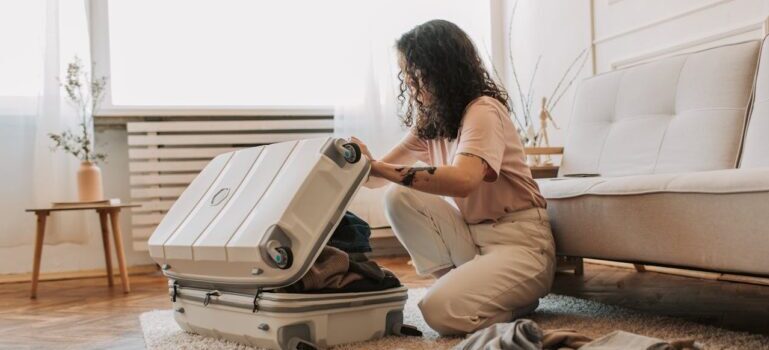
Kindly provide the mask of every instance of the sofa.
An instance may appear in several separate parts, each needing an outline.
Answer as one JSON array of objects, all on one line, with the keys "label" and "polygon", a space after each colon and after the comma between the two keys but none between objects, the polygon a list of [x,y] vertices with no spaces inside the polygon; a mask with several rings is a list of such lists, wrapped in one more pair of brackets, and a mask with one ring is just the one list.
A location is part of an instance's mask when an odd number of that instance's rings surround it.
[{"label": "sofa", "polygon": [[581,82],[578,87],[558,178],[538,180],[546,199],[559,255],[751,275],[769,275],[769,44],[758,40],[731,44],[667,58],[595,76]]}]

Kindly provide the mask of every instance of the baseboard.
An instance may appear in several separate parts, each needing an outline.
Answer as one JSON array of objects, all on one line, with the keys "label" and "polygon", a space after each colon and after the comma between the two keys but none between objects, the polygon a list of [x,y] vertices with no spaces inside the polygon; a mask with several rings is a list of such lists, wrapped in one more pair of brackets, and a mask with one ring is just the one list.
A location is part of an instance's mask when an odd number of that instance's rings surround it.
[{"label": "baseboard", "polygon": [[[677,268],[648,265],[643,265],[648,272],[655,272],[679,276],[713,280],[762,285],[769,286],[769,278],[763,277],[723,273],[704,271],[692,270]],[[621,268],[631,269],[635,269],[635,264],[595,259],[584,259],[584,263],[596,264]]]},{"label": "baseboard", "polygon": [[[106,273],[105,269],[95,269],[91,270],[68,271],[41,273],[39,277],[39,281],[49,281],[87,278],[106,277]],[[21,274],[10,274],[0,275],[0,284],[12,283],[29,282],[31,281],[31,273],[25,273]],[[135,275],[151,273],[159,270],[156,264],[151,264],[149,265],[142,265],[132,266],[127,268],[129,275]],[[116,268],[113,275],[119,277],[119,272]]]},{"label": "baseboard", "polygon": [[372,248],[372,252],[368,254],[371,257],[403,256],[408,255],[407,251],[393,234],[390,228],[373,229],[370,240]]}]

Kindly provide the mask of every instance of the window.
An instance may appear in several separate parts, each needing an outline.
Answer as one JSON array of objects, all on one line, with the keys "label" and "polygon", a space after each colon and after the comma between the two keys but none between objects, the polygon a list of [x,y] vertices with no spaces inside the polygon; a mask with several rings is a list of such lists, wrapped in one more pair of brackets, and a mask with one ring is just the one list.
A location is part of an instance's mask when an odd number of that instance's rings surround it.
[{"label": "window", "polygon": [[85,3],[81,1],[46,2],[45,0],[16,0],[12,1],[0,1],[0,88],[0,116],[36,114],[38,107],[38,98],[43,95],[45,89],[58,89],[56,78],[66,74],[66,65],[79,53],[88,52],[88,41]]},{"label": "window", "polygon": [[467,0],[439,0],[403,1],[316,0],[261,1],[241,0],[208,1],[201,0],[111,0],[107,12],[109,31],[108,41],[111,90],[111,104],[122,108],[162,106],[177,106],[187,108],[208,108],[242,106],[248,108],[284,108],[316,106],[332,107],[345,89],[339,76],[344,73],[348,58],[367,48],[352,44],[352,36],[370,26],[365,14],[373,6],[387,5],[393,13],[400,32],[430,18],[444,18],[455,21],[472,34],[482,51],[489,45],[478,43],[488,40],[489,12],[487,1]]},{"label": "window", "polygon": [[41,51],[44,41],[45,7],[44,1],[5,1],[0,3],[0,46],[3,52],[0,56],[0,96],[4,97],[37,96],[40,91],[42,83],[42,76],[43,56]]}]

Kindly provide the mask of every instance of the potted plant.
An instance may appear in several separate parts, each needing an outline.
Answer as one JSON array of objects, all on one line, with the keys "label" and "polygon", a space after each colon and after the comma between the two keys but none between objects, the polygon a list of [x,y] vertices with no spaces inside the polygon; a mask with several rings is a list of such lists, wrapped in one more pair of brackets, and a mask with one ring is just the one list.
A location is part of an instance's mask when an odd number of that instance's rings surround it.
[{"label": "potted plant", "polygon": [[94,114],[97,110],[102,100],[107,77],[92,78],[88,71],[84,68],[83,62],[76,56],[73,61],[67,65],[67,72],[65,80],[60,83],[66,92],[67,99],[77,111],[80,117],[80,122],[76,131],[66,130],[60,133],[50,133],[49,136],[54,143],[53,150],[60,149],[78,158],[82,162],[77,172],[78,200],[83,202],[103,200],[103,196],[101,172],[97,164],[106,160],[106,155],[95,151],[92,131]]}]

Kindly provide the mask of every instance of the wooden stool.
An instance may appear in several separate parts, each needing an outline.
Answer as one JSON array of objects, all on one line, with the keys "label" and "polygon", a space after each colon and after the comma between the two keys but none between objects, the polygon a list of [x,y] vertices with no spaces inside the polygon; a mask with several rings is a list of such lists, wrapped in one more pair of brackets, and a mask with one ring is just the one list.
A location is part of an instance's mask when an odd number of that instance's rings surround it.
[{"label": "wooden stool", "polygon": [[109,240],[109,231],[111,226],[123,290],[126,293],[130,292],[130,286],[125,259],[122,236],[119,223],[120,213],[122,208],[138,207],[141,205],[126,203],[128,204],[108,205],[101,205],[70,207],[56,207],[27,209],[26,212],[34,212],[37,218],[37,223],[30,297],[34,299],[37,295],[37,287],[44,240],[46,221],[51,212],[60,211],[85,210],[95,210],[99,215],[108,282],[109,287],[114,285]]}]

